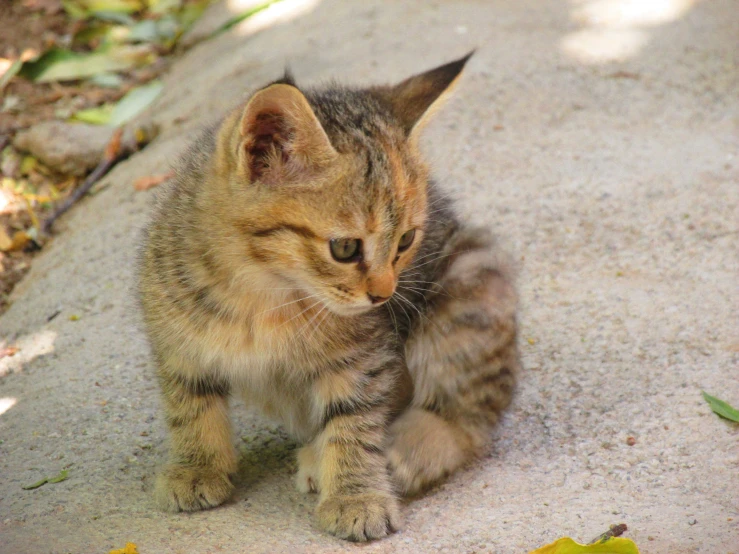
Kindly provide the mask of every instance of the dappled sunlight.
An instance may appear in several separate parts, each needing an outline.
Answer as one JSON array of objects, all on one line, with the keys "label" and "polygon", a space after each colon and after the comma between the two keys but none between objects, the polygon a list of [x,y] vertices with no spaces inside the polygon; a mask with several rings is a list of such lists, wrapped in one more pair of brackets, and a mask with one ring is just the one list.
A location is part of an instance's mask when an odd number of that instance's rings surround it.
[{"label": "dappled sunlight", "polygon": [[11,408],[17,403],[17,398],[0,398],[0,416],[6,412]]},{"label": "dappled sunlight", "polygon": [[[321,0],[279,0],[269,5],[268,7],[246,19],[235,27],[238,34],[243,35],[249,35],[278,23],[286,22],[310,12],[319,4]],[[227,0],[227,5],[230,11],[234,13],[242,13],[264,2],[256,2],[253,0]]]},{"label": "dappled sunlight", "polygon": [[650,39],[650,30],[656,26],[667,24],[684,17],[697,2],[696,0],[572,0],[573,7],[571,14],[572,21],[584,27],[563,37],[560,48],[568,55],[585,64],[598,64],[624,60],[634,57],[647,45]]},{"label": "dappled sunlight", "polygon": [[[43,330],[32,334],[23,336],[12,343],[17,350],[14,355],[5,357],[0,360],[0,377],[13,373],[20,372],[24,365],[39,357],[50,353],[54,351],[54,343],[57,336],[56,332],[49,330]],[[5,346],[0,343],[0,347]]]}]

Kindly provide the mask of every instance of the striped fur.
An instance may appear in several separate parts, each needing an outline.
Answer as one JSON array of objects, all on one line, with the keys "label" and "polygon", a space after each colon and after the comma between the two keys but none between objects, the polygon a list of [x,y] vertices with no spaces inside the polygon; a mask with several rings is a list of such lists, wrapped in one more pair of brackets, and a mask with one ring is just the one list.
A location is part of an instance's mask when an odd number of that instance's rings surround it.
[{"label": "striped fur", "polygon": [[[229,476],[237,469],[228,415],[229,395],[238,393],[267,416],[279,420],[303,445],[298,454],[298,488],[320,493],[316,514],[318,526],[342,538],[363,541],[383,537],[402,525],[397,493],[414,494],[438,481],[482,451],[500,411],[508,404],[519,363],[516,349],[515,296],[508,264],[487,232],[462,226],[429,177],[416,148],[421,125],[460,74],[466,58],[411,78],[395,86],[356,90],[335,86],[320,90],[299,90],[289,77],[263,88],[198,139],[180,161],[175,182],[161,197],[145,238],[140,263],[140,294],[148,334],[156,359],[170,439],[170,462],[157,479],[156,496],[159,506],[170,511],[188,511],[217,506],[233,491]],[[360,256],[346,263],[331,256],[330,240],[343,238],[360,239]],[[406,251],[398,247],[400,237],[413,229],[416,236]]]}]

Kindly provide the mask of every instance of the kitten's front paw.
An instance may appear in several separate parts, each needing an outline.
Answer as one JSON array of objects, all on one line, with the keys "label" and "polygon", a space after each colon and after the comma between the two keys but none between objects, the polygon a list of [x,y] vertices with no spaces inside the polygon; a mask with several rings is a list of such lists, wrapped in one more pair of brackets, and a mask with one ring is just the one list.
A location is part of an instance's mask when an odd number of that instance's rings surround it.
[{"label": "kitten's front paw", "polygon": [[366,493],[355,495],[332,496],[325,499],[317,506],[316,513],[319,526],[328,532],[340,538],[362,542],[382,538],[398,530],[401,524],[401,517],[397,498],[385,493]]},{"label": "kitten's front paw", "polygon": [[233,486],[227,473],[203,468],[192,468],[176,465],[168,465],[158,477],[155,488],[155,499],[159,508],[168,512],[195,511],[211,508],[220,505],[230,496]]}]

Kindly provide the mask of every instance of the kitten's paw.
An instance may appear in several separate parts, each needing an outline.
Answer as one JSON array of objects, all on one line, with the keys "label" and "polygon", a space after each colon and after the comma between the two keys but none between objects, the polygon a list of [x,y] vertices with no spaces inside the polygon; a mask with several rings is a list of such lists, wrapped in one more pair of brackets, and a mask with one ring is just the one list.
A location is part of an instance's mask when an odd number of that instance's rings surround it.
[{"label": "kitten's paw", "polygon": [[318,468],[318,462],[314,448],[311,444],[300,448],[297,454],[298,469],[296,477],[296,481],[297,489],[302,493],[315,493],[320,492],[320,488],[318,478],[319,473]]},{"label": "kitten's paw", "polygon": [[393,439],[387,455],[390,474],[398,491],[405,496],[412,496],[420,493],[442,480],[465,463],[471,456],[469,440],[459,431],[455,432],[452,426],[434,414],[419,410],[410,410],[397,420],[391,430]]},{"label": "kitten's paw", "polygon": [[397,499],[391,495],[379,492],[354,495],[334,496],[328,497],[319,504],[316,510],[317,521],[321,528],[337,537],[349,540],[362,542],[381,538],[393,533],[401,527],[401,515]]},{"label": "kitten's paw", "polygon": [[228,499],[234,487],[227,473],[203,468],[192,468],[175,465],[168,465],[158,477],[155,488],[155,499],[159,508],[167,512],[196,511],[211,508],[219,505]]}]

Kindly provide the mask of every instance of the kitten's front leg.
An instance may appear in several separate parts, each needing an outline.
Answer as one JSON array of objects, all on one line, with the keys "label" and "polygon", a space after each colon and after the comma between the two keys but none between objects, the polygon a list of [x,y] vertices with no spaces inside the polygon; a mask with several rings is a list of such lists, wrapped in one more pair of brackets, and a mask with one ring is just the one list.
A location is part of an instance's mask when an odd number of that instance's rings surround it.
[{"label": "kitten's front leg", "polygon": [[323,529],[341,538],[356,541],[365,541],[383,537],[398,529],[401,522],[399,506],[388,472],[385,451],[387,440],[387,426],[397,400],[398,385],[405,369],[400,358],[387,352],[377,352],[367,355],[374,358],[360,368],[349,368],[323,376],[316,384],[317,398],[323,412],[323,429],[311,446],[318,455],[317,474],[320,499],[316,512],[318,523]]},{"label": "kitten's front leg", "polygon": [[170,462],[158,477],[155,489],[155,498],[160,508],[169,512],[201,510],[214,507],[224,502],[234,489],[229,477],[237,468],[236,455],[232,443],[228,407],[229,384],[212,376],[191,376],[181,371],[173,372],[160,368],[159,374],[170,435]]}]

